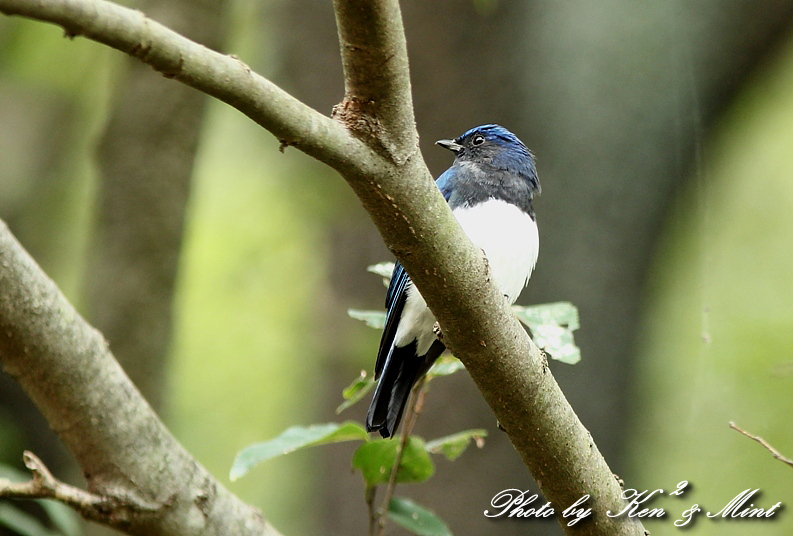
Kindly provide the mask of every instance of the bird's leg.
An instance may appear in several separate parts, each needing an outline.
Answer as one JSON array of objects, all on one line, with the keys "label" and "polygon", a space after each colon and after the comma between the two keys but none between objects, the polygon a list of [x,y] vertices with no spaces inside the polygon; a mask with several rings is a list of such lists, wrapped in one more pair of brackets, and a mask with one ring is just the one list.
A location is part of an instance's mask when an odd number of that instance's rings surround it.
[{"label": "bird's leg", "polygon": [[438,321],[435,321],[435,322],[432,329],[434,333],[438,340],[443,340],[443,334],[440,325]]}]

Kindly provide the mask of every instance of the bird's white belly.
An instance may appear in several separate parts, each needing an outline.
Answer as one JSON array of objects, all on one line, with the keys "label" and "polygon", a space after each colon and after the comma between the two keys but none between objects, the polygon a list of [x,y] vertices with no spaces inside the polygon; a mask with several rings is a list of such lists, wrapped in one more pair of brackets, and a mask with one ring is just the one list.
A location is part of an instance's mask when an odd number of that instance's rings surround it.
[{"label": "bird's white belly", "polygon": [[[501,200],[493,199],[475,206],[457,208],[453,212],[461,226],[474,244],[483,250],[487,258],[494,281],[503,294],[513,303],[527,283],[538,257],[539,243],[538,230],[535,221],[516,206]],[[402,347],[417,339],[417,355],[424,355],[436,338],[432,330],[435,319],[418,290],[411,283],[395,338],[396,346]]]},{"label": "bird's white belly", "polygon": [[487,258],[496,285],[509,300],[513,304],[526,285],[538,258],[539,240],[536,222],[516,206],[501,200],[494,199],[471,207],[462,207],[453,211],[459,223],[474,244],[483,250]]},{"label": "bird's white belly", "polygon": [[410,281],[405,302],[395,338],[396,346],[401,347],[405,346],[416,340],[417,344],[417,355],[424,355],[436,338],[433,329],[435,318],[417,288]]}]

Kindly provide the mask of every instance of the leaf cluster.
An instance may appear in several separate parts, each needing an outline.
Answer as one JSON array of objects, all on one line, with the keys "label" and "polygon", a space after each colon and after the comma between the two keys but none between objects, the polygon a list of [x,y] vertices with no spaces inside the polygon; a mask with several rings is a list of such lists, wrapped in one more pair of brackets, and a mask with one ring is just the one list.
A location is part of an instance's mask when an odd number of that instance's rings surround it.
[{"label": "leaf cluster", "polygon": [[[305,448],[346,441],[360,441],[361,445],[355,450],[351,460],[352,468],[360,473],[364,481],[372,522],[371,533],[375,534],[377,522],[382,527],[381,513],[376,513],[373,508],[374,492],[379,485],[387,485],[385,515],[395,523],[420,536],[445,536],[451,534],[446,524],[432,512],[409,499],[391,496],[395,483],[423,483],[435,473],[435,467],[430,454],[441,455],[452,461],[460,457],[473,441],[481,449],[488,431],[482,429],[467,430],[428,441],[403,429],[402,440],[372,439],[361,423],[349,420],[341,423],[330,423],[291,427],[273,439],[252,445],[239,452],[231,468],[230,479],[237,480],[259,463]],[[579,327],[577,309],[570,303],[560,302],[527,307],[514,305],[515,314],[529,329],[538,345],[552,358],[570,364],[580,361],[580,351],[573,341],[573,331]],[[343,401],[336,410],[337,415],[362,400],[375,386],[375,379],[364,372],[342,391]],[[454,356],[446,355],[438,359],[428,373],[425,381],[417,389],[426,392],[429,381],[438,377],[451,375],[465,367]],[[385,322],[385,312],[349,309],[348,314],[375,329],[382,329]],[[369,267],[369,271],[383,277],[387,286],[394,263],[381,263]],[[416,404],[418,396],[414,396],[412,404]]]}]

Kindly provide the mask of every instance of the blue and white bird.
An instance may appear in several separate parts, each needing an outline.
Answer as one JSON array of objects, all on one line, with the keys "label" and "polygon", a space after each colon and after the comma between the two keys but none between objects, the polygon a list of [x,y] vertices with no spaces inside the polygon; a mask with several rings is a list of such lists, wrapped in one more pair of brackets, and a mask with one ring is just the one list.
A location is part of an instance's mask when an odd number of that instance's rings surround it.
[{"label": "blue and white bird", "polygon": [[[495,283],[512,305],[527,284],[538,257],[539,239],[532,199],[541,192],[533,155],[515,135],[501,126],[489,123],[472,129],[453,140],[439,140],[437,144],[455,153],[454,164],[435,181],[462,228],[474,244],[484,251]],[[385,438],[392,437],[398,426],[412,387],[428,370],[445,348],[435,329],[436,320],[401,264],[396,262],[386,297],[386,320],[375,367],[375,378],[378,382],[367,414],[366,425],[369,432],[377,431]]]}]

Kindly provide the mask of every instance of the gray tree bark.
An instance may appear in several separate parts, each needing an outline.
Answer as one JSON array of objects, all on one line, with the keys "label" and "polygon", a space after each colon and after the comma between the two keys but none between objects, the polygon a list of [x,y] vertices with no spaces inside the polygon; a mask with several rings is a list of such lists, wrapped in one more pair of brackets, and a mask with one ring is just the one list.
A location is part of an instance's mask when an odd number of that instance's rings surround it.
[{"label": "gray tree bark", "polygon": [[[4,371],[19,383],[75,457],[88,483],[89,492],[75,498],[60,498],[88,519],[99,521],[130,534],[151,535],[209,535],[247,534],[278,536],[256,509],[243,503],[210,476],[172,437],[115,360],[101,334],[86,323],[12,236],[4,223],[0,222],[0,361]],[[26,497],[12,485],[0,481],[0,497]]]},{"label": "gray tree bark", "polygon": [[[615,508],[619,489],[610,471],[561,394],[547,368],[492,285],[487,283],[487,270],[480,255],[457,227],[416,152],[416,137],[411,126],[409,86],[405,77],[406,57],[398,26],[381,35],[376,33],[399,13],[392,3],[374,8],[336,2],[346,83],[346,97],[336,116],[340,124],[318,116],[265,80],[246,70],[243,64],[196,48],[148,21],[133,19],[121,9],[108,7],[103,18],[82,10],[79,2],[53,2],[50,11],[39,2],[0,1],[0,10],[26,14],[63,24],[70,34],[82,33],[141,58],[165,73],[228,101],[277,135],[286,145],[294,145],[338,170],[356,192],[392,251],[402,260],[439,320],[452,350],[461,358],[525,462],[540,479],[539,483],[547,498],[558,504],[568,504],[582,495],[582,489],[593,493],[592,507],[597,511]],[[641,533],[641,525],[596,518],[580,531],[595,534]],[[12,330],[8,355],[15,357],[25,347],[16,345],[20,332]],[[377,74],[371,84],[366,82],[366,70]],[[594,481],[600,486],[596,492],[590,487]]]},{"label": "gray tree bark", "polygon": [[[579,307],[583,326],[575,335],[584,359],[574,367],[550,365],[572,404],[617,472],[625,477],[624,448],[631,412],[632,357],[646,274],[669,205],[680,184],[697,171],[699,141],[767,54],[787,35],[793,11],[791,2],[666,2],[646,5],[626,0],[603,2],[528,2],[500,0],[492,10],[478,11],[474,2],[440,0],[433,2],[403,2],[418,127],[425,158],[436,176],[449,165],[448,155],[431,147],[435,139],[452,137],[473,125],[496,121],[519,133],[536,155],[544,194],[536,203],[541,237],[541,258],[522,302],[535,303],[569,300]],[[428,484],[408,490],[419,502],[430,504],[452,527],[481,534],[545,534],[553,528],[537,523],[489,521],[480,516],[488,498],[505,487],[523,485],[519,466],[494,425],[491,414],[469,382],[457,377],[435,383],[416,432],[428,438],[471,427],[487,427],[492,432],[484,454],[467,453],[472,459],[444,465]],[[275,80],[320,110],[329,109],[337,96],[322,82],[342,80],[334,35],[328,28],[333,13],[307,0],[289,0],[275,13],[289,30],[279,34],[283,67]],[[329,468],[325,521],[328,534],[344,534],[361,523],[359,508],[339,498],[338,482],[346,482],[350,493],[361,493],[358,482],[345,476],[344,468]],[[366,288],[370,275],[363,273],[364,260],[345,269],[335,283],[341,295],[346,287]],[[337,384],[328,389],[330,409],[351,371],[339,369],[337,355],[346,353],[335,345],[326,367],[336,367]],[[454,500],[437,500],[449,489],[457,489]],[[368,305],[381,306],[382,295],[375,292]]]}]

